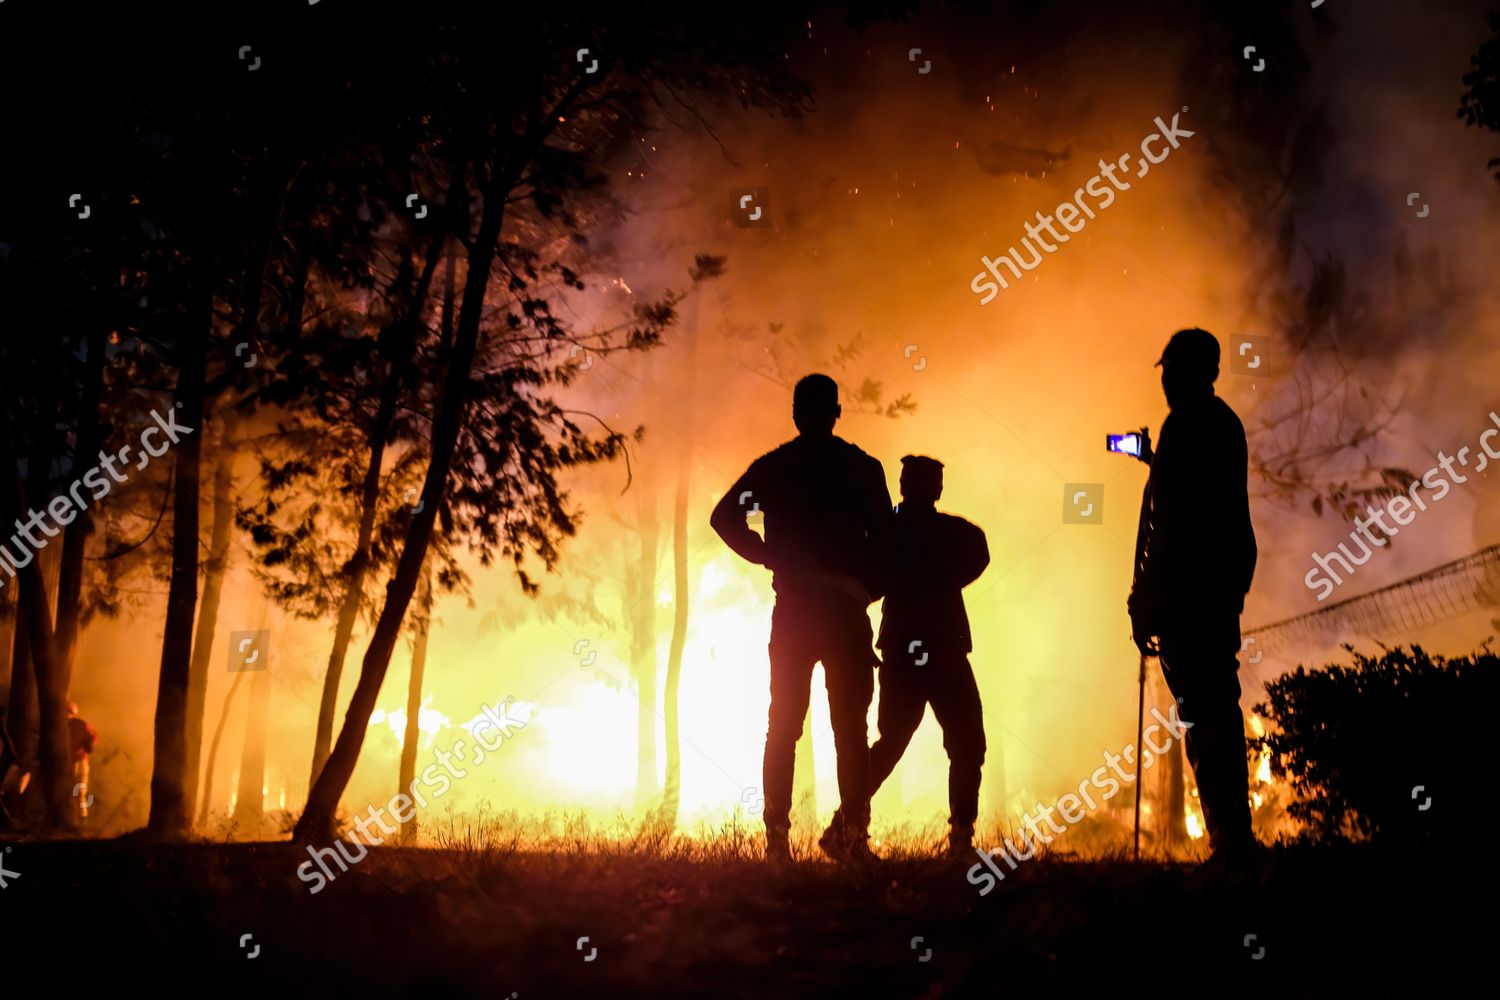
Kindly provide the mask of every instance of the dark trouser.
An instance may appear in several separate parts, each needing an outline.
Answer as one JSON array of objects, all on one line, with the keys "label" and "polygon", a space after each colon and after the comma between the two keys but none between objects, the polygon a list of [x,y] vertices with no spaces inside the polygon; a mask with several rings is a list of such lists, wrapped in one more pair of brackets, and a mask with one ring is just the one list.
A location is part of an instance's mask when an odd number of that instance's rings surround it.
[{"label": "dark trouser", "polygon": [[866,720],[873,693],[875,660],[869,619],[863,606],[843,599],[802,599],[779,596],[774,610],[770,645],[771,695],[764,763],[765,821],[768,833],[784,835],[789,828],[796,742],[802,734],[810,699],[812,670],[817,662],[823,662],[834,738],[842,813],[846,818],[846,830],[858,836],[869,828],[869,757]]},{"label": "dark trouser", "polygon": [[1183,622],[1164,626],[1160,638],[1160,661],[1167,686],[1179,703],[1179,718],[1192,725],[1185,735],[1185,751],[1196,778],[1210,843],[1214,850],[1240,850],[1253,843],[1248,790],[1248,767],[1243,717],[1239,706],[1238,655],[1241,643],[1238,614],[1205,614]]},{"label": "dark trouser", "polygon": [[953,832],[971,835],[978,813],[978,799],[986,745],[980,697],[967,656],[962,653],[931,654],[931,661],[919,667],[889,656],[880,668],[880,694],[878,710],[879,738],[870,751],[872,795],[892,772],[921,722],[926,706],[930,704],[943,733],[943,744],[949,758],[949,778],[950,826]]}]

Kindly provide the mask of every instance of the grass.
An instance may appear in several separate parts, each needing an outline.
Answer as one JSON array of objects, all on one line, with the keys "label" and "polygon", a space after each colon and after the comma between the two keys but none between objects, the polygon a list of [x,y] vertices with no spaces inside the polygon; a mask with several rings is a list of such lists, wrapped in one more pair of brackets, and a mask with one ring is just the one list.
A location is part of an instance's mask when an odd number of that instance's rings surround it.
[{"label": "grass", "polygon": [[449,816],[427,821],[427,848],[381,847],[313,895],[295,873],[308,853],[285,843],[152,845],[119,841],[11,842],[4,865],[23,874],[0,897],[7,951],[97,980],[107,975],[111,992],[129,986],[291,997],[361,988],[381,995],[678,997],[989,996],[1042,988],[1055,995],[1199,992],[1296,996],[1388,993],[1406,981],[1433,993],[1461,965],[1481,962],[1488,930],[1459,907],[1481,890],[1482,871],[1455,852],[1440,858],[1391,856],[1367,845],[1276,849],[1254,877],[1223,880],[1193,865],[1045,854],[1022,865],[985,897],[964,876],[973,859],[948,861],[936,849],[943,831],[926,827],[881,832],[883,861],[843,868],[819,859],[805,830],[792,865],[778,872],[761,863],[759,829],[733,823],[684,837],[646,826],[592,826],[581,817],[560,815],[525,821],[502,815]]}]

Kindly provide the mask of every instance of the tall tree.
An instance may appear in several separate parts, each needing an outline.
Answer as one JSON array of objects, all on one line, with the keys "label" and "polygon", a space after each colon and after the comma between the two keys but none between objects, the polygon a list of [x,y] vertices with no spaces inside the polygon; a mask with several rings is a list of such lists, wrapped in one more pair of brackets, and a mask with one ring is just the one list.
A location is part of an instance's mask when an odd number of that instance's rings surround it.
[{"label": "tall tree", "polygon": [[[380,492],[380,478],[403,381],[407,376],[417,340],[416,333],[433,274],[445,246],[441,231],[432,241],[423,269],[387,348],[382,354],[379,400],[367,434],[368,458],[359,496],[359,517],[354,551],[344,571],[345,583],[321,695],[309,784],[312,788],[329,752],[340,677],[364,596],[365,579],[371,563],[370,549]],[[460,174],[464,165],[457,164]]]},{"label": "tall tree", "polygon": [[238,832],[251,834],[258,837],[264,816],[265,773],[272,687],[272,663],[268,662],[264,667],[251,672],[248,707],[246,717],[232,822]]},{"label": "tall tree", "polygon": [[202,789],[198,812],[198,823],[200,827],[207,825],[211,809],[215,771],[223,735],[233,701],[246,674],[245,670],[241,671],[235,677],[224,697],[204,765],[202,780]]},{"label": "tall tree", "polygon": [[185,792],[187,706],[193,634],[198,591],[200,475],[207,345],[212,321],[214,290],[214,251],[210,225],[204,223],[191,250],[197,262],[184,322],[187,327],[180,340],[179,376],[173,403],[189,433],[178,444],[174,463],[172,559],[155,715],[149,832],[175,837],[185,832],[190,820]]},{"label": "tall tree", "polygon": [[659,534],[654,483],[648,473],[638,484],[634,530],[637,541],[636,551],[626,553],[625,609],[630,637],[630,665],[636,688],[637,713],[637,764],[636,805],[640,810],[654,805],[659,789],[656,750],[657,691],[656,590]]},{"label": "tall tree", "polygon": [[207,557],[204,564],[204,586],[199,604],[191,657],[189,685],[186,705],[184,799],[189,815],[194,814],[200,777],[204,706],[215,641],[217,623],[228,566],[234,513],[233,491],[235,462],[239,449],[232,439],[237,423],[228,422],[221,425],[215,452],[212,486],[212,523]]},{"label": "tall tree", "polygon": [[[698,324],[701,313],[701,298],[695,298],[684,338],[684,364],[678,421],[680,431],[673,513],[673,532],[674,620],[663,687],[663,715],[666,763],[660,821],[666,829],[675,829],[680,808],[681,788],[681,749],[679,695],[690,608],[688,530],[694,438]],[[691,276],[694,284],[723,274],[723,259],[700,255]]]},{"label": "tall tree", "polygon": [[[47,589],[35,554],[30,554],[17,567],[22,585],[19,600],[19,612],[22,624],[30,636],[30,657],[36,671],[40,717],[44,719],[55,713],[66,715],[66,703],[59,704],[55,686],[49,682],[56,672],[54,625]],[[71,802],[67,766],[71,758],[71,746],[66,737],[66,728],[42,725],[40,732],[38,757],[42,775],[42,792],[49,825],[65,826],[71,813]],[[0,487],[0,514],[5,522],[20,521],[29,510],[9,427],[0,427],[0,474],[4,474],[5,482]]]},{"label": "tall tree", "polygon": [[[432,605],[432,589],[431,568],[427,565],[424,569],[417,599],[418,607],[413,624],[412,650],[405,719],[398,773],[398,794],[408,793],[415,779],[416,756],[420,737],[420,722],[423,682],[426,664]],[[400,827],[402,842],[409,842],[415,838],[418,827],[418,818],[414,816]]]},{"label": "tall tree", "polygon": [[[559,406],[531,394],[548,379],[546,357],[572,341],[537,284],[550,269],[543,255],[519,241],[500,243],[512,202],[518,207],[513,229],[519,238],[560,221],[562,234],[580,235],[568,215],[569,197],[599,183],[599,149],[618,145],[626,127],[640,121],[654,93],[684,89],[790,111],[799,106],[804,92],[792,83],[766,37],[744,32],[733,18],[713,15],[718,32],[708,45],[693,19],[667,26],[636,18],[563,25],[544,21],[530,26],[537,46],[497,68],[479,52],[459,53],[452,65],[465,76],[463,94],[452,109],[450,139],[469,151],[478,225],[458,234],[465,247],[466,276],[455,336],[432,426],[429,464],[421,496],[373,632],[339,738],[313,789],[295,834],[306,841],[326,834],[350,777],[440,510],[451,500],[455,529],[486,552],[495,545],[512,558],[525,588],[534,589],[522,566],[529,552],[549,564],[556,559],[555,533],[572,533],[573,521],[553,476],[566,465],[614,457],[624,441],[614,432],[592,441]],[[490,342],[495,360],[471,387],[496,262],[504,269],[503,293],[509,308]],[[670,303],[644,315],[619,346],[638,348],[654,344],[674,314]],[[571,64],[550,63],[547,54],[583,38],[606,54],[596,74]],[[471,422],[470,401],[476,390],[500,404]],[[581,285],[570,267],[556,270],[569,286]],[[568,365],[554,365],[552,378],[569,378]],[[540,433],[549,426],[562,437],[556,444]],[[522,475],[497,478],[493,471],[510,468]],[[457,481],[450,495],[449,476],[456,471]]]}]

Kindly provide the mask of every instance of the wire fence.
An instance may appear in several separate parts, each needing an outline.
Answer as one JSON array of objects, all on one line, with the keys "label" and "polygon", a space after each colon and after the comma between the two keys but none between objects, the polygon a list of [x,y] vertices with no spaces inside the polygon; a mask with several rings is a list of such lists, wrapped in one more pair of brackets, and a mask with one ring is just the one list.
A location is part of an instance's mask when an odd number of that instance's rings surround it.
[{"label": "wire fence", "polygon": [[1300,615],[1245,630],[1244,634],[1260,652],[1268,653],[1296,644],[1326,641],[1332,633],[1389,641],[1431,624],[1477,610],[1500,605],[1500,545],[1493,545],[1470,555],[1378,589]]}]

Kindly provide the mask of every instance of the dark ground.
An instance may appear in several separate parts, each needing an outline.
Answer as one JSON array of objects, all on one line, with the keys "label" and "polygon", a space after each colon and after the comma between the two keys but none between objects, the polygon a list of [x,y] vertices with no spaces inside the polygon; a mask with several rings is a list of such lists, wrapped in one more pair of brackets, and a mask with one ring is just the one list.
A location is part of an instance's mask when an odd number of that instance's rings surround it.
[{"label": "dark ground", "polygon": [[749,860],[692,861],[630,854],[551,854],[380,849],[313,896],[293,872],[307,854],[285,844],[154,845],[117,841],[9,842],[0,858],[18,876],[0,894],[0,939],[11,971],[52,969],[41,979],[96,995],[241,995],[293,997],[356,989],[380,996],[553,997],[949,997],[1017,995],[1292,996],[1431,995],[1492,978],[1494,876],[1452,851],[1440,856],[1359,848],[1281,849],[1269,856],[1259,876],[1236,885],[1191,866],[1042,860],[1028,862],[984,898],[963,877],[967,862],[887,861],[861,872],[805,861],[780,876]]}]

